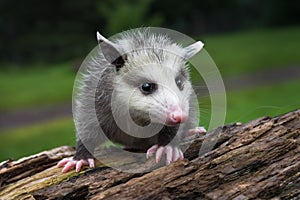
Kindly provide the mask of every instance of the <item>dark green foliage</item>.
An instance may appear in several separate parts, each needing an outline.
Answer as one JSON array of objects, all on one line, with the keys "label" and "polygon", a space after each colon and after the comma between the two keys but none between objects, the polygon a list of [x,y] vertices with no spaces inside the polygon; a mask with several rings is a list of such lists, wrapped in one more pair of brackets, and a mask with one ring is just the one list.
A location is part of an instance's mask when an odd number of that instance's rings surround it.
[{"label": "dark green foliage", "polygon": [[96,29],[102,32],[106,37],[116,33],[130,28],[134,28],[142,26],[162,26],[168,28],[175,29],[190,35],[199,35],[207,33],[230,31],[238,29],[245,29],[272,26],[279,26],[299,24],[300,14],[297,9],[300,3],[296,1],[269,0],[265,1],[252,0],[206,1],[181,1],[167,0],[163,1],[155,0],[140,1],[136,0],[115,1],[105,0],[98,1],[94,0],[74,1],[68,0],[60,1],[56,0],[48,1],[29,0],[25,1],[9,0],[0,0],[0,11],[1,15],[0,20],[0,61],[11,61],[18,64],[35,61],[56,62],[71,60],[84,57],[96,44],[95,35]]}]

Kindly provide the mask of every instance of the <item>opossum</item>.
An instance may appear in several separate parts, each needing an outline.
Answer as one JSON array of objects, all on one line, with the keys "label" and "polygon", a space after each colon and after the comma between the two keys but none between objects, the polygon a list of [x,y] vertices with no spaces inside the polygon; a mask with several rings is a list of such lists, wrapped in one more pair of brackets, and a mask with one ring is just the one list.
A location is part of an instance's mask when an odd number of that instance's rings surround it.
[{"label": "opossum", "polygon": [[93,154],[95,148],[106,140],[105,136],[113,142],[124,145],[125,149],[143,150],[148,158],[154,155],[158,163],[164,155],[166,164],[183,159],[183,153],[179,146],[179,140],[189,132],[198,133],[206,132],[203,127],[197,127],[199,116],[196,103],[196,97],[193,91],[189,75],[188,60],[200,51],[203,47],[203,43],[199,41],[185,47],[172,41],[167,35],[152,33],[146,29],[137,31],[128,31],[120,34],[117,39],[110,41],[97,32],[97,39],[99,43],[99,50],[94,57],[86,63],[87,69],[79,86],[78,96],[73,104],[73,112],[76,129],[77,144],[76,153],[73,158],[65,158],[58,163],[58,167],[64,167],[62,171],[66,172],[74,168],[79,172],[84,164],[92,168],[95,164]]}]

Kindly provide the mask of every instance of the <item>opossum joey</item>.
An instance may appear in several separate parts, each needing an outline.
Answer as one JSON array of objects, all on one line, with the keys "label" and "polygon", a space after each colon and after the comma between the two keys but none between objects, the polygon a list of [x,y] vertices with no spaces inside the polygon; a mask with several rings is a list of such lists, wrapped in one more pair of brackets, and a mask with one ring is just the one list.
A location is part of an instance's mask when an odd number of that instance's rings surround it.
[{"label": "opossum joey", "polygon": [[[173,42],[166,35],[154,34],[146,31],[126,33],[114,41],[110,41],[97,33],[100,51],[98,56],[93,58],[88,67],[87,74],[83,77],[87,80],[82,81],[80,96],[73,110],[77,136],[77,147],[75,157],[64,159],[58,163],[58,167],[64,167],[62,172],[66,172],[73,168],[79,172],[83,165],[94,167],[93,151],[97,146],[105,141],[102,132],[111,141],[124,145],[125,149],[136,149],[146,152],[147,159],[155,154],[156,162],[160,161],[165,154],[166,164],[183,159],[183,153],[179,146],[179,139],[190,133],[195,134],[205,132],[205,128],[197,127],[199,118],[195,103],[196,97],[193,92],[189,76],[187,61],[202,49],[203,43],[199,41],[185,47]],[[156,134],[151,134],[151,124],[154,128],[161,127]],[[96,120],[89,118],[94,111],[97,115]],[[93,87],[96,87],[95,93],[91,92]],[[144,131],[146,127],[150,127],[148,131]]]}]

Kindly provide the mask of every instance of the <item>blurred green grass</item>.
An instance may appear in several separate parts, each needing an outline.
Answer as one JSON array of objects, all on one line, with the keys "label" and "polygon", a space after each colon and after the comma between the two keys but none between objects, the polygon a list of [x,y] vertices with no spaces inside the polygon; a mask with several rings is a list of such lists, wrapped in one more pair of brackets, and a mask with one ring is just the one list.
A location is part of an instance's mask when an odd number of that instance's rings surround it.
[{"label": "blurred green grass", "polygon": [[[227,97],[227,110],[225,124],[240,122],[244,123],[249,121],[263,116],[267,116],[274,117],[300,108],[300,80],[287,81],[288,82],[262,86],[256,88],[252,88],[244,90],[236,91],[227,91],[226,95]],[[210,101],[209,97],[204,97],[206,98],[199,99],[201,112],[200,119],[200,124],[208,128],[209,121],[211,116],[210,113]]]},{"label": "blurred green grass", "polygon": [[258,88],[254,88],[244,91],[231,92],[227,92],[227,107],[227,116],[226,123],[231,123],[239,121],[244,122],[263,116],[267,116],[274,117],[287,112],[295,110],[300,108],[300,79],[295,80],[280,84],[275,84],[267,86],[262,86]]},{"label": "blurred green grass", "polygon": [[22,108],[34,107],[38,106],[51,105],[59,104],[63,102],[71,102],[72,96],[72,89],[74,81],[76,74],[69,63],[65,63],[59,65],[37,66],[36,64],[33,66],[27,67],[23,69],[18,68],[15,66],[5,66],[7,68],[1,69],[0,78],[0,92],[1,96],[0,101],[0,111],[16,110]]},{"label": "blurred green grass", "polygon": [[[299,48],[300,40],[300,27],[271,30],[261,30],[213,36],[202,38],[206,44],[205,47],[218,66],[221,72],[225,76],[235,76],[251,72],[293,65],[300,64]],[[4,111],[13,110],[35,106],[53,105],[71,101],[72,90],[75,74],[70,64],[66,63],[57,66],[32,67],[24,69],[9,68],[1,69],[0,78],[0,93],[2,94],[0,100],[0,110]],[[227,112],[226,123],[237,122],[245,122],[265,115],[274,116],[296,109],[300,107],[300,94],[299,90],[300,84],[300,80],[270,85],[269,85],[238,91],[227,91]],[[72,119],[66,119],[64,118],[46,122],[39,124],[6,131],[0,133],[1,142],[0,149],[0,161],[11,157],[15,159],[41,151],[63,145],[75,145],[75,134]],[[200,99],[201,119],[201,124],[207,127],[210,117],[209,102],[208,98]]]},{"label": "blurred green grass", "polygon": [[10,158],[17,159],[21,157],[30,155],[44,150],[48,150],[59,146],[68,145],[75,146],[75,129],[72,118],[63,118],[38,124],[36,124],[20,128],[5,131],[0,134],[1,141],[0,150],[0,161],[5,160]]},{"label": "blurred green grass", "polygon": [[243,32],[230,33],[222,35],[218,35],[202,38],[205,44],[205,48],[214,60],[223,76],[243,74],[264,69],[271,69],[290,66],[300,63],[300,27],[290,27],[288,28],[276,29],[258,30]]}]

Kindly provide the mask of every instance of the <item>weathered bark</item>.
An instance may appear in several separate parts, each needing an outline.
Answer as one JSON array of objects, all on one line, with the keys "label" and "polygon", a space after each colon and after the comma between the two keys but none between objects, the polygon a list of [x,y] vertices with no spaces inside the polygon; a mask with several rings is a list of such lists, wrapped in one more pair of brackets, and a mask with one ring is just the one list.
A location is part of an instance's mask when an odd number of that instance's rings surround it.
[{"label": "weathered bark", "polygon": [[[126,173],[108,167],[102,166],[79,173],[72,171],[63,175],[55,165],[61,158],[73,155],[75,149],[68,147],[62,147],[14,162],[8,161],[0,164],[0,199],[123,199],[237,199],[300,199],[300,109],[288,114],[273,118],[263,117],[245,124],[233,124],[222,127],[210,132],[206,136],[187,141],[192,143],[185,153],[186,159],[147,173]],[[203,141],[215,143],[213,150],[199,156],[199,150]],[[135,165],[132,160],[123,162]]]}]

